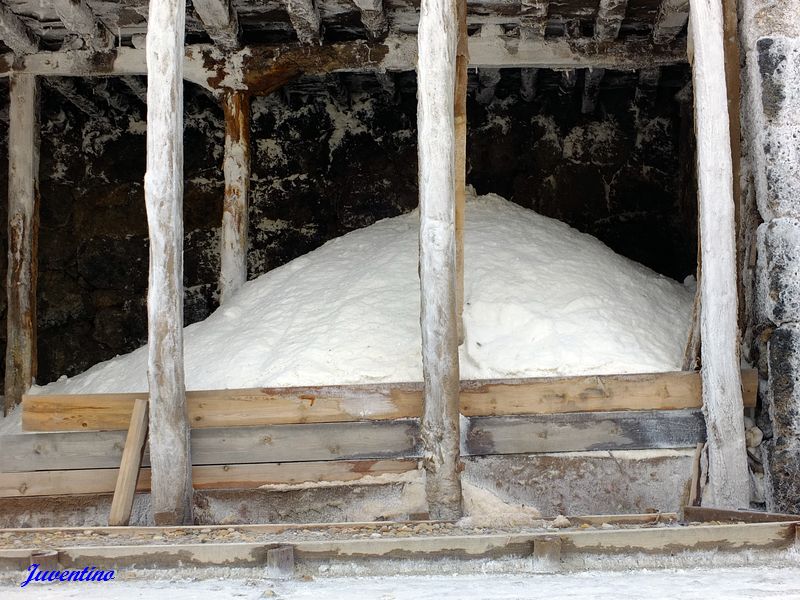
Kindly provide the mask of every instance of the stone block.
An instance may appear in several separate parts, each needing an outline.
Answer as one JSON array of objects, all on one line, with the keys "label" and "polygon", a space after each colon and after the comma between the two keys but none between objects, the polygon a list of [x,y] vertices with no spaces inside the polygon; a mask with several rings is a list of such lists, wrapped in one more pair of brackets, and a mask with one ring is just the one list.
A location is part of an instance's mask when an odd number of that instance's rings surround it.
[{"label": "stone block", "polygon": [[798,453],[794,460],[800,461],[800,324],[786,324],[775,329],[768,341],[769,379],[767,394],[767,404],[773,427],[773,441],[777,449],[795,447]]},{"label": "stone block", "polygon": [[757,232],[758,255],[755,303],[758,325],[780,325],[800,321],[800,219],[781,218],[760,225]]}]

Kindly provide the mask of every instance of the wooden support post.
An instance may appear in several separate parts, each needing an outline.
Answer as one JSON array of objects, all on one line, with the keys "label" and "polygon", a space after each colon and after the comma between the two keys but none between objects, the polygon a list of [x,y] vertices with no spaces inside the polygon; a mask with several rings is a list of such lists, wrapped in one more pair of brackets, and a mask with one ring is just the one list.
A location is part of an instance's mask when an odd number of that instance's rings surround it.
[{"label": "wooden support post", "polygon": [[455,121],[455,216],[456,238],[456,285],[458,340],[460,346],[464,340],[464,322],[463,318],[464,300],[464,232],[466,193],[467,126],[467,93],[469,57],[468,44],[466,0],[457,0],[458,34],[456,60],[456,78],[454,115]]},{"label": "wooden support post", "polygon": [[186,412],[183,355],[183,65],[185,17],[185,0],[161,0],[150,3],[146,47],[148,75],[147,120],[147,170],[145,178],[145,197],[148,220],[150,247],[148,302],[148,377],[150,404],[150,457],[152,472],[152,508],[156,525],[187,524],[192,523],[192,498],[189,429]]},{"label": "wooden support post", "polygon": [[135,402],[126,438],[119,469],[109,517],[109,526],[123,526],[129,523],[147,431],[148,421],[148,401],[139,397]]},{"label": "wooden support post", "polygon": [[226,127],[225,136],[224,172],[225,182],[221,239],[220,305],[225,303],[235,291],[247,281],[248,219],[248,196],[250,176],[250,139],[249,98],[244,92],[232,91],[223,95],[223,106]]},{"label": "wooden support post", "polygon": [[707,425],[708,481],[703,493],[702,505],[720,508],[748,508],[750,497],[743,414],[742,388],[738,347],[735,227],[728,111],[723,44],[722,9],[720,0],[691,0],[690,37],[694,51],[692,67],[697,141],[698,203],[701,246],[702,276],[699,283],[702,296],[700,311],[702,392]]},{"label": "wooden support post", "polygon": [[418,38],[419,49],[418,74],[418,127],[420,214],[420,263],[422,352],[424,387],[424,402],[421,430],[424,463],[426,470],[426,490],[431,518],[436,519],[458,519],[462,509],[459,450],[459,377],[456,302],[454,103],[455,99],[457,36],[457,0],[422,0]]},{"label": "wooden support post", "polygon": [[558,573],[561,569],[561,538],[557,536],[536,537],[533,542],[533,572],[538,573]]},{"label": "wooden support post", "polygon": [[36,376],[37,355],[36,332],[36,301],[39,189],[39,103],[37,78],[32,75],[13,75],[10,80],[8,199],[8,257],[7,284],[7,334],[4,415],[18,404]]}]

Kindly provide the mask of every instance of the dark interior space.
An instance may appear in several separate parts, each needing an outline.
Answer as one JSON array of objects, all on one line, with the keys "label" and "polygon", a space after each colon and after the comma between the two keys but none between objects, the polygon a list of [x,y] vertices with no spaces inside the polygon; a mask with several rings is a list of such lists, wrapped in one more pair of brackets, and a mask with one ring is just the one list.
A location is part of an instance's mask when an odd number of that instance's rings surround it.
[{"label": "dark interior space", "polygon": [[[596,236],[618,252],[678,281],[695,272],[696,230],[690,78],[688,64],[648,71],[555,71],[543,69],[470,69],[468,102],[468,182],[480,194],[492,192]],[[98,79],[47,79],[42,84],[38,314],[38,383],[46,383],[138,347],[146,341],[145,309],[148,262],[147,226],[144,203],[145,133],[144,77]],[[395,73],[340,73],[300,79],[268,97],[252,99],[249,278],[254,278],[349,231],[414,209],[417,204],[416,159],[416,85],[414,72]],[[188,83],[185,87],[185,323],[205,319],[217,306],[218,249],[223,187],[222,169],[224,122],[218,101],[203,89]],[[7,144],[2,144],[0,160],[2,220],[6,211]],[[8,100],[0,113],[2,136],[8,138]],[[7,81],[1,82],[0,95],[8,97]],[[5,294],[1,294],[0,305],[5,316]],[[3,251],[7,233],[2,227]]]}]

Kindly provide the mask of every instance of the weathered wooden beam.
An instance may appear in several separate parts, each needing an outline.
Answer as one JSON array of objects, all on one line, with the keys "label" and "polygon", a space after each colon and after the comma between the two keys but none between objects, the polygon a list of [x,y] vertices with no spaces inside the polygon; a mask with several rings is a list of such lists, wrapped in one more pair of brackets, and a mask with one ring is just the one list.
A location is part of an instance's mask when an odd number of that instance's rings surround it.
[{"label": "weathered wooden beam", "polygon": [[248,219],[248,197],[250,177],[250,141],[249,96],[241,92],[230,92],[223,95],[223,110],[226,124],[223,169],[225,181],[222,222],[220,258],[220,304],[224,304],[247,280]]},{"label": "weathered wooden beam", "polygon": [[692,506],[685,506],[683,509],[683,520],[689,522],[711,522],[756,523],[770,523],[791,522],[800,523],[800,515],[764,512],[745,510],[731,510]]},{"label": "weathered wooden beam", "polygon": [[152,508],[155,524],[179,524],[192,523],[191,461],[185,395],[183,353],[183,71],[185,15],[185,0],[161,0],[150,3],[146,51],[148,67],[147,137],[147,169],[145,177],[145,202],[147,211],[150,249],[148,299],[148,365],[150,446],[152,466]]},{"label": "weathered wooden beam", "polygon": [[147,89],[146,82],[141,81],[137,76],[126,76],[120,78],[124,84],[143,104],[147,105]]},{"label": "weathered wooden beam", "polygon": [[548,20],[549,0],[521,0],[520,15],[520,37],[524,40],[540,40],[544,38]]},{"label": "weathered wooden beam", "polygon": [[538,69],[534,68],[524,68],[520,70],[521,84],[521,88],[520,93],[523,100],[530,103],[535,97],[536,93],[536,85],[538,74]]},{"label": "weathered wooden beam", "polygon": [[600,0],[600,2],[595,22],[594,35],[595,39],[602,41],[609,41],[616,40],[619,34],[620,28],[626,14],[628,0]]},{"label": "weathered wooden beam", "polygon": [[52,0],[52,6],[65,28],[70,32],[79,36],[83,43],[84,47],[96,50],[104,50],[113,46],[115,36],[98,20],[85,0]]},{"label": "weathered wooden beam", "polygon": [[455,224],[456,246],[456,314],[459,346],[464,342],[464,321],[463,317],[464,299],[464,238],[466,194],[467,148],[467,103],[468,69],[469,60],[466,0],[457,0],[457,21],[458,25],[456,59],[456,77],[454,115],[455,123]]},{"label": "weathered wooden beam", "polygon": [[692,70],[695,104],[695,126],[697,137],[698,194],[702,273],[699,283],[702,295],[700,319],[703,397],[708,433],[707,451],[708,463],[708,481],[703,490],[702,505],[720,508],[738,509],[749,506],[750,495],[743,415],[742,387],[740,371],[737,299],[736,244],[728,109],[723,42],[722,7],[718,0],[691,0],[692,19],[689,32],[694,53]]},{"label": "weathered wooden beam", "polygon": [[293,27],[301,44],[320,44],[322,37],[321,22],[318,3],[316,0],[286,0],[286,9]]},{"label": "weathered wooden beam", "polygon": [[605,73],[605,69],[588,69],[585,74],[582,102],[582,114],[591,114],[595,112],[598,97],[601,83]]},{"label": "weathered wooden beam", "polygon": [[[639,410],[665,410],[698,409],[702,407],[700,373],[685,371],[672,373],[507,380],[461,381],[460,412],[466,416],[486,416]],[[225,427],[418,418],[422,413],[422,383],[347,386],[203,391],[187,391],[187,406],[190,424],[194,428]],[[22,407],[22,426],[24,431],[65,431],[122,430],[128,427],[135,399],[147,397],[143,394],[29,395],[24,397]],[[758,384],[757,370],[744,370],[742,374],[745,407],[755,407]]]},{"label": "weathered wooden beam", "polygon": [[111,526],[119,526],[128,525],[132,509],[146,436],[148,420],[148,401],[143,399],[136,399],[129,428],[127,434],[115,485],[108,523]]},{"label": "weathered wooden beam", "polygon": [[[301,74],[321,74],[338,71],[413,70],[418,56],[415,37],[398,34],[379,42],[354,41],[324,44],[311,53],[303,45],[273,46],[250,46],[226,56],[213,46],[195,45],[186,47],[183,73],[185,79],[211,90],[232,89],[247,91],[254,95],[267,95]],[[650,42],[636,39],[602,43],[590,38],[582,38],[567,40],[561,38],[524,40],[506,35],[494,38],[469,37],[470,67],[500,68],[504,67],[581,68],[590,67],[628,70],[687,62],[685,41],[659,46]],[[10,54],[0,58],[0,76],[8,76],[11,71],[49,76],[79,76],[142,75],[147,73],[144,50],[122,47],[99,54],[87,51],[43,52],[15,59]]]},{"label": "weathered wooden beam", "polygon": [[659,44],[668,44],[674,41],[677,36],[681,33],[687,23],[689,15],[689,0],[663,0],[659,8],[654,25],[652,35],[654,43]]},{"label": "weathered wooden beam", "polygon": [[422,0],[418,37],[419,58],[417,68],[420,228],[419,270],[421,289],[421,317],[424,394],[421,434],[426,475],[426,492],[430,513],[434,519],[459,519],[462,511],[460,462],[458,331],[456,309],[455,188],[454,96],[456,81],[456,58],[458,29],[456,0]]},{"label": "weathered wooden beam", "polygon": [[384,37],[388,31],[388,22],[383,5],[383,0],[353,0],[354,4],[358,7],[361,13],[361,20],[367,31],[370,38],[374,40]]},{"label": "weathered wooden beam", "polygon": [[106,112],[99,107],[92,99],[87,97],[78,90],[74,79],[65,77],[53,77],[45,79],[46,86],[59,94],[79,111],[90,117],[95,118],[102,117]]},{"label": "weathered wooden beam", "polygon": [[193,6],[208,35],[217,45],[226,50],[232,50],[241,48],[239,21],[237,13],[235,8],[230,0],[193,0]]},{"label": "weathered wooden beam", "polygon": [[0,3],[0,39],[16,54],[21,56],[24,55],[34,53],[38,50],[39,41],[37,37],[18,16],[11,11],[4,3]]},{"label": "weathered wooden beam", "polygon": [[661,74],[660,68],[654,68],[650,69],[640,69],[634,101],[638,107],[650,110],[654,107],[656,103]]},{"label": "weathered wooden beam", "polygon": [[[292,485],[306,483],[356,481],[365,477],[391,474],[398,475],[417,470],[417,460],[369,460],[365,461],[326,461],[253,464],[201,465],[192,467],[193,488],[198,489],[255,489],[269,485]],[[14,473],[0,473],[0,498],[82,494],[106,494],[114,491],[118,475],[118,469],[86,469],[82,470],[37,471]],[[146,492],[150,490],[151,474],[149,467],[140,468],[135,492]]]},{"label": "weathered wooden beam", "polygon": [[4,415],[18,403],[35,379],[37,368],[36,312],[37,258],[39,219],[39,142],[40,138],[39,115],[39,94],[37,78],[32,75],[14,75],[10,81],[10,91],[8,165],[8,262],[6,282],[7,302],[7,340],[5,359],[5,386]]}]

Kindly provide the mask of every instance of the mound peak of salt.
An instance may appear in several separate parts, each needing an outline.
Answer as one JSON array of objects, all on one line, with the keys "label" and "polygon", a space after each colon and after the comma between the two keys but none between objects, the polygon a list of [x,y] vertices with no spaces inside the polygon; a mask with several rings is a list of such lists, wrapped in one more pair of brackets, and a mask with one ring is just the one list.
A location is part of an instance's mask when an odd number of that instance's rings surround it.
[{"label": "mound peak of salt", "polygon": [[[461,349],[461,377],[467,379],[665,371],[680,369],[693,298],[683,286],[617,254],[592,237],[493,195],[470,198],[466,213],[465,246],[465,343]],[[206,389],[412,381],[421,381],[418,261],[418,215],[416,211],[349,233],[246,284],[229,302],[203,321],[185,328],[185,360],[187,389]],[[96,393],[146,390],[146,347],[99,364],[80,375],[34,389],[34,393]]]}]

